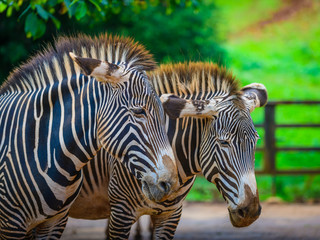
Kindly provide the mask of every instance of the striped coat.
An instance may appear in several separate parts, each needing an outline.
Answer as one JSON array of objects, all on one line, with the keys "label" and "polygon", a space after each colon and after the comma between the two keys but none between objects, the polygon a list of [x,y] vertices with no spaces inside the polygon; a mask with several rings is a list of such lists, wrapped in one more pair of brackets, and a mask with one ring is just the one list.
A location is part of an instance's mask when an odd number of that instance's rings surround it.
[{"label": "striped coat", "polygon": [[132,225],[141,215],[150,215],[154,226],[154,239],[172,239],[181,215],[183,201],[190,190],[197,174],[201,173],[211,182],[215,184],[227,202],[232,224],[237,227],[247,226],[257,219],[261,210],[254,173],[254,151],[258,136],[255,130],[249,113],[256,107],[263,106],[267,100],[267,92],[262,84],[252,84],[240,89],[234,77],[225,70],[210,63],[192,63],[162,65],[158,70],[149,74],[156,91],[160,96],[167,114],[166,121],[166,130],[173,149],[177,158],[180,188],[164,201],[154,202],[145,199],[141,192],[141,183],[131,176],[129,172],[106,152],[101,151],[89,165],[84,169],[85,181],[79,196],[70,210],[70,215],[76,218],[95,219],[110,218],[108,232],[110,239],[127,239]]},{"label": "striped coat", "polygon": [[143,183],[142,193],[146,198],[159,201],[164,199],[178,186],[176,165],[171,147],[164,129],[164,112],[158,96],[148,81],[144,71],[151,70],[156,66],[151,56],[141,44],[136,43],[131,39],[104,34],[93,38],[82,35],[75,37],[60,37],[53,46],[38,54],[13,72],[0,89],[0,239],[58,239],[66,224],[69,208],[80,191],[82,182],[82,169],[97,153],[101,148],[123,164],[129,172]]}]

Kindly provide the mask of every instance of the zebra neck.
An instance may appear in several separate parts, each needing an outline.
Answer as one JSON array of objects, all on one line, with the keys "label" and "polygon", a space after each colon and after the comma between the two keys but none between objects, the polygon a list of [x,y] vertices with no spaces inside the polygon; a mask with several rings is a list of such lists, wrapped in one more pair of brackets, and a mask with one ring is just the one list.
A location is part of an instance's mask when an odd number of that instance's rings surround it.
[{"label": "zebra neck", "polygon": [[43,170],[50,175],[50,168],[52,168],[53,173],[61,167],[72,176],[75,176],[88,161],[95,155],[99,148],[96,133],[96,115],[98,111],[101,97],[101,86],[93,79],[81,75],[80,77],[73,76],[48,87],[38,91],[34,105],[36,107],[35,112],[41,113],[38,117],[39,124],[37,124],[38,140],[34,154],[41,156],[40,152],[47,154],[47,164],[41,162]]},{"label": "zebra neck", "polygon": [[[91,159],[95,156],[97,152],[101,147],[97,138],[97,115],[103,101],[105,101],[104,96],[108,95],[108,88],[104,86],[104,85],[89,77],[81,76],[74,80],[74,84],[69,84],[67,93],[65,104],[65,120],[62,127],[60,126],[59,132],[60,140],[62,135],[66,141],[66,146],[69,146],[71,155],[73,154],[78,165],[81,168]],[[69,155],[68,152],[64,152],[64,155]]]},{"label": "zebra neck", "polygon": [[205,128],[206,120],[204,119],[187,117],[180,119],[174,120],[170,119],[169,121],[167,118],[167,133],[173,149],[176,155],[178,163],[179,174],[181,178],[189,178],[201,172],[201,169],[199,163],[199,152],[200,148],[201,138],[202,129]]}]

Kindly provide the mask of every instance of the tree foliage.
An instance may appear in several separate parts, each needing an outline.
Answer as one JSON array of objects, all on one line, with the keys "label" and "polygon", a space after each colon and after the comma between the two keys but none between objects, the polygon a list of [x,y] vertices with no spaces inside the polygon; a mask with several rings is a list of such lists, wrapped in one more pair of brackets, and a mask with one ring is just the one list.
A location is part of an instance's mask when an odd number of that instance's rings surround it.
[{"label": "tree foliage", "polygon": [[220,41],[217,27],[218,11],[212,1],[206,0],[202,2],[182,0],[152,1],[133,1],[129,0],[115,1],[63,1],[59,0],[51,1],[34,0],[27,3],[14,2],[18,7],[8,5],[0,7],[1,12],[0,17],[0,56],[1,60],[0,71],[0,83],[5,79],[13,68],[43,47],[43,43],[51,43],[56,36],[63,34],[72,34],[80,32],[92,35],[104,32],[128,36],[132,37],[146,46],[155,57],[158,62],[172,62],[194,60],[209,60],[221,62],[223,55],[220,46]]},{"label": "tree foliage", "polygon": [[111,14],[118,14],[125,9],[129,8],[132,13],[138,13],[142,10],[146,9],[150,6],[160,6],[165,9],[166,14],[170,14],[177,7],[192,7],[196,8],[198,4],[198,0],[165,0],[167,1],[153,0],[148,1],[142,0],[62,0],[34,0],[28,1],[18,0],[4,0],[0,2],[0,13],[5,13],[7,17],[12,17],[14,11],[19,13],[18,21],[24,22],[24,29],[27,37],[35,39],[42,37],[46,30],[47,21],[51,21],[58,30],[61,26],[61,20],[58,19],[63,15],[68,15],[69,19],[74,19],[78,21],[84,18],[89,18],[92,20],[97,21],[106,20]]}]

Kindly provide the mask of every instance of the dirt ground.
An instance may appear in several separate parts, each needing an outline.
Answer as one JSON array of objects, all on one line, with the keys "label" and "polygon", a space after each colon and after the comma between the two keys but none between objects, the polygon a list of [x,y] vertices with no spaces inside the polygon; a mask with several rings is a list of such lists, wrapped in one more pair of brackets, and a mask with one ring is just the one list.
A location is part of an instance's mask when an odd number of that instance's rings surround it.
[{"label": "dirt ground", "polygon": [[[183,214],[174,239],[177,240],[212,240],[210,239],[219,240],[272,240],[320,240],[320,204],[270,204],[266,203],[262,204],[262,212],[260,218],[249,227],[239,229],[233,228],[228,218],[228,213],[225,204],[199,203],[186,203],[183,210]],[[63,236],[62,240],[104,240],[104,231],[106,224],[106,220],[97,220],[91,221],[74,219],[70,218]],[[142,220],[142,224],[144,239],[148,239],[149,234],[147,230],[148,217],[144,216]],[[133,239],[131,235],[129,239]]]}]

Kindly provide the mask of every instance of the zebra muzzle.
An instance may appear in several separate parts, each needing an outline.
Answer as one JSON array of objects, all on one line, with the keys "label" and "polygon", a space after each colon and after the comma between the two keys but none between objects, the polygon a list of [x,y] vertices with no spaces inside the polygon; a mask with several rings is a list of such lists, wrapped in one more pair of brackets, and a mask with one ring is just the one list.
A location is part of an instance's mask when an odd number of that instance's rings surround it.
[{"label": "zebra muzzle", "polygon": [[254,195],[247,184],[244,188],[245,190],[245,197],[246,195],[245,201],[244,201],[235,208],[233,209],[227,209],[229,210],[229,214],[230,220],[233,226],[236,227],[244,227],[248,226],[258,219],[261,213],[261,206],[259,202],[259,195],[257,191]]},{"label": "zebra muzzle", "polygon": [[142,181],[142,189],[145,196],[149,199],[153,201],[159,202],[165,199],[166,196],[170,193],[172,186],[171,182],[169,181],[160,180],[155,183],[154,181],[155,180],[150,177],[145,177]]},{"label": "zebra muzzle", "polygon": [[233,226],[236,227],[246,227],[250,225],[256,220],[258,219],[261,213],[261,206],[259,203],[258,205],[251,207],[247,207],[239,208],[233,211],[229,210],[229,214],[230,220]]}]

